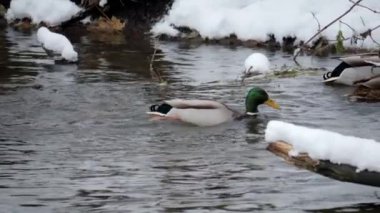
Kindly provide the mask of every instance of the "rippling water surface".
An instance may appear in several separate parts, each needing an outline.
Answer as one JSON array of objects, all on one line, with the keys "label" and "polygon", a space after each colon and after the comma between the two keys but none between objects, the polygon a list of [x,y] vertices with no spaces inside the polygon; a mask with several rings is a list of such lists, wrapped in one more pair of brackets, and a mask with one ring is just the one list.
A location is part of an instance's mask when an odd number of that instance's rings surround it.
[{"label": "rippling water surface", "polygon": [[[210,211],[227,212],[300,212],[304,211],[321,212],[335,212],[350,211],[377,212],[380,203],[377,188],[335,181],[291,166],[267,151],[263,136],[266,124],[270,119],[279,119],[303,125],[333,130],[341,133],[380,140],[379,122],[380,118],[379,104],[357,103],[349,102],[346,96],[352,88],[324,86],[321,82],[322,68],[332,69],[338,62],[327,58],[301,58],[302,64],[315,70],[301,72],[295,77],[258,79],[241,85],[238,78],[243,68],[243,61],[253,50],[241,47],[231,48],[220,46],[164,42],[154,42],[149,38],[127,38],[116,35],[69,35],[80,55],[79,63],[70,65],[57,63],[45,53],[36,40],[35,34],[18,32],[8,29],[0,31],[0,208],[2,212],[206,212]],[[167,99],[181,97],[221,100],[235,109],[243,110],[245,93],[253,85],[258,85],[266,89],[282,106],[281,112],[265,107],[260,108],[262,113],[258,119],[238,121],[214,127],[204,128],[167,122],[151,122],[145,114],[150,104]],[[269,56],[274,69],[295,66],[288,55],[262,51]],[[150,57],[156,46],[157,50],[154,66],[168,82],[168,86],[161,86],[151,79],[149,68]]]}]

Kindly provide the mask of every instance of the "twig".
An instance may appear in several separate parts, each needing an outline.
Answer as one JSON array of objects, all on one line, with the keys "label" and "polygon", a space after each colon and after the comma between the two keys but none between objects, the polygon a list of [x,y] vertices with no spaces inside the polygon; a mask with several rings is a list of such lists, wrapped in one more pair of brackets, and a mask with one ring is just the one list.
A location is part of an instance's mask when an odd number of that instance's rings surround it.
[{"label": "twig", "polygon": [[104,12],[97,4],[96,7],[99,11],[106,19],[111,25],[112,21]]},{"label": "twig", "polygon": [[375,40],[372,36],[373,35],[369,35],[369,36],[373,42],[379,46],[380,46],[380,43]]},{"label": "twig", "polygon": [[321,26],[319,20],[317,18],[315,13],[313,12],[311,12],[311,13],[313,17],[316,21],[318,25],[318,30],[321,30]]},{"label": "twig", "polygon": [[370,37],[372,41],[378,45],[380,44],[376,41],[374,39],[372,36],[372,32],[377,29],[380,28],[380,25],[377,26],[371,29],[369,29],[361,33],[360,32],[360,36],[364,39],[363,40],[367,38],[368,37]]},{"label": "twig", "polygon": [[342,24],[343,24],[349,28],[353,31],[353,35],[350,37],[342,39],[345,41],[350,39],[351,40],[351,44],[353,43],[357,44],[357,40],[361,39],[357,37],[359,36],[357,36],[358,34],[356,30],[348,24],[340,20],[339,22]]},{"label": "twig", "polygon": [[154,59],[157,51],[157,49],[155,48],[152,56],[150,62],[150,70],[152,73],[154,69],[153,66]]},{"label": "twig", "polygon": [[340,20],[338,21],[342,24],[343,24],[351,29],[354,33],[355,34],[356,34],[356,30],[348,24]]},{"label": "twig", "polygon": [[159,72],[155,69],[154,69],[153,65],[155,57],[157,50],[156,48],[155,48],[152,56],[150,62],[150,71],[152,78],[156,78],[159,82],[160,83],[165,83],[164,79],[161,76]]},{"label": "twig", "polygon": [[379,28],[380,28],[380,25],[377,25],[377,26],[371,29],[371,31],[373,31]]},{"label": "twig", "polygon": [[[325,26],[311,37],[311,38],[304,43],[303,46],[305,46],[310,42],[322,32],[332,25],[333,24],[349,13],[355,6],[359,4],[362,0],[358,0],[346,11],[338,17]],[[298,52],[294,55],[293,59],[295,62],[300,52]]]},{"label": "twig", "polygon": [[365,22],[362,16],[360,16],[361,21],[364,27],[366,26],[365,23]]},{"label": "twig", "polygon": [[[367,9],[375,13],[380,13],[380,11],[375,10],[371,8],[370,8],[367,6],[361,4],[357,4],[357,6]],[[356,3],[352,0],[348,0],[352,3]]]}]

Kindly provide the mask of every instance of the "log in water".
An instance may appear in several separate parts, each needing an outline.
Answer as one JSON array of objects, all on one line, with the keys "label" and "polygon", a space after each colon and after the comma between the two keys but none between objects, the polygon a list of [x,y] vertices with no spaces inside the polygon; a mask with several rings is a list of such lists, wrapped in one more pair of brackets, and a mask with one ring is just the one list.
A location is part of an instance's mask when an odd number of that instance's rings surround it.
[{"label": "log in water", "polygon": [[292,150],[292,145],[282,141],[278,141],[269,144],[267,149],[278,156],[282,157],[284,159],[288,162],[298,167],[303,168],[308,170],[322,175],[331,178],[341,181],[350,182],[367,185],[373,186],[380,187],[380,173],[376,172],[371,172],[366,170],[362,171],[358,171],[356,167],[350,165],[344,164],[339,164],[333,163],[327,160],[323,160],[313,159],[306,153],[302,153],[297,156],[291,156],[287,153]]}]

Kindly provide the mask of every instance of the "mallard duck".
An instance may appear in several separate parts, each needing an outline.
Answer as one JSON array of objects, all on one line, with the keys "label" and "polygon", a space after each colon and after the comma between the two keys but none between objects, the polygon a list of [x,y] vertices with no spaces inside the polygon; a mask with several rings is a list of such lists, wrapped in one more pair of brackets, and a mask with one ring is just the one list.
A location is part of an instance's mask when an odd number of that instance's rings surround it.
[{"label": "mallard duck", "polygon": [[245,99],[246,111],[244,114],[233,110],[224,104],[216,101],[208,100],[190,100],[178,99],[168,100],[159,105],[154,105],[150,106],[150,112],[146,112],[155,119],[175,120],[200,126],[212,126],[237,119],[241,119],[248,116],[255,115],[258,113],[258,105],[265,104],[275,109],[279,109],[280,107],[274,100],[270,99],[268,94],[263,88],[255,87],[250,89]]},{"label": "mallard duck", "polygon": [[243,73],[244,76],[250,76],[255,75],[264,74],[270,71],[270,63],[268,59],[264,54],[260,53],[254,53],[249,56],[246,59],[244,63],[245,69]]},{"label": "mallard duck", "polygon": [[325,73],[323,76],[325,83],[335,83],[347,85],[351,86],[355,84],[354,83],[364,79],[368,79],[376,75],[380,74],[380,58],[378,53],[366,53],[368,54],[355,55],[347,57],[340,58],[341,62],[333,71]]},{"label": "mallard duck", "polygon": [[349,96],[357,101],[361,101],[374,102],[380,101],[380,74],[367,79],[365,79],[355,82],[355,85],[357,85],[357,87],[354,92]]}]

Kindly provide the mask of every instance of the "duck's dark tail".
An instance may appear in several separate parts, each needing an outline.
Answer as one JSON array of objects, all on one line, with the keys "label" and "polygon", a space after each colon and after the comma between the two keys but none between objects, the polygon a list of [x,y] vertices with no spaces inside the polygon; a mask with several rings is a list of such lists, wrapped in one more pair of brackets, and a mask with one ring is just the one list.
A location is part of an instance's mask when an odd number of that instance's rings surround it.
[{"label": "duck's dark tail", "polygon": [[154,112],[158,112],[163,114],[167,114],[172,108],[172,106],[166,103],[164,103],[160,105],[151,105],[150,107],[150,111]]}]

